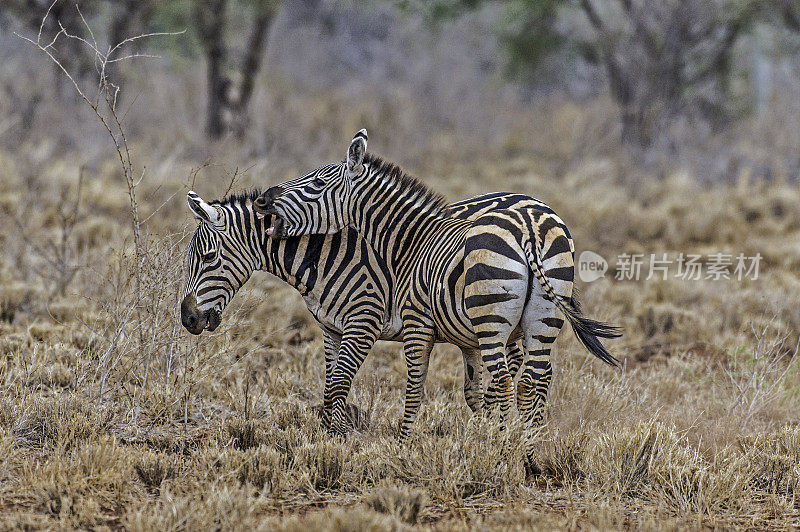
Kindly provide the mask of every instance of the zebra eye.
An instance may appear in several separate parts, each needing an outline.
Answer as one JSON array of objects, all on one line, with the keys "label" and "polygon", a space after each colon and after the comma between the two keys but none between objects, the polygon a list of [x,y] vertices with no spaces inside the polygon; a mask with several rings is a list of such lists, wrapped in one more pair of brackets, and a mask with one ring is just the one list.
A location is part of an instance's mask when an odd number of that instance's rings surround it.
[{"label": "zebra eye", "polygon": [[318,177],[314,179],[313,184],[318,187],[323,187],[325,184],[325,180],[319,177]]},{"label": "zebra eye", "polygon": [[202,261],[208,263],[213,261],[215,257],[215,253],[212,251],[202,255]]}]

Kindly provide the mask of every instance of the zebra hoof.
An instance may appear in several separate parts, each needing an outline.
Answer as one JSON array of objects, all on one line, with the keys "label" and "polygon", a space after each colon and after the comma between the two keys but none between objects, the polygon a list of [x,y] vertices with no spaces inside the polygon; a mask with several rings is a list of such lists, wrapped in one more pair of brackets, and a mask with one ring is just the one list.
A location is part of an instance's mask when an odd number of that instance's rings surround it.
[{"label": "zebra hoof", "polygon": [[524,467],[525,469],[525,481],[528,482],[536,481],[542,474],[542,470],[533,460],[529,459],[525,461]]},{"label": "zebra hoof", "polygon": [[367,428],[368,424],[368,416],[354,404],[348,403],[343,406],[337,408],[335,407],[328,417],[328,422],[324,423],[324,427],[329,434],[343,436],[354,430],[362,430]]}]

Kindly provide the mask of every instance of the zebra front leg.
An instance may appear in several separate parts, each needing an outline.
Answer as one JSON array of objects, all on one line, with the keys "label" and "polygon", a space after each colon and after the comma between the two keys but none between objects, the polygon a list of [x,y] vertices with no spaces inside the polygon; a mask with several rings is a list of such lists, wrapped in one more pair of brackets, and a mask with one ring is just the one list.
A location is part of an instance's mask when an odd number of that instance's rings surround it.
[{"label": "zebra front leg", "polygon": [[344,434],[348,432],[350,427],[346,405],[347,398],[350,392],[354,378],[377,339],[379,330],[376,324],[360,322],[358,326],[346,327],[340,346],[337,363],[332,375],[329,393],[326,397],[326,402],[330,404],[330,432],[337,434]]},{"label": "zebra front leg", "polygon": [[400,440],[403,441],[408,437],[411,426],[418,412],[422,399],[424,383],[427,376],[430,355],[434,342],[434,334],[433,327],[416,323],[408,328],[404,319],[404,353],[408,374],[404,406],[404,413],[400,425]]},{"label": "zebra front leg", "polygon": [[342,339],[342,335],[324,328],[323,329],[323,342],[325,362],[325,379],[323,395],[323,402],[321,414],[322,424],[325,429],[330,429],[330,411],[331,405],[328,401],[330,394],[331,383]]}]

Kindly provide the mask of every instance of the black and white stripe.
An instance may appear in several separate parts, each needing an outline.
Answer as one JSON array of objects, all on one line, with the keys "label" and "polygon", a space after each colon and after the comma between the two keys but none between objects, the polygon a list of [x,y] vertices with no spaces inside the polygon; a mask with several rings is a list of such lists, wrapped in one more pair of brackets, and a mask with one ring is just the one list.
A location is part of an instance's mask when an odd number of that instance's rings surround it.
[{"label": "black and white stripe", "polygon": [[[295,237],[281,240],[266,237],[265,228],[275,221],[270,217],[259,217],[252,206],[261,191],[251,191],[208,203],[193,192],[188,193],[189,206],[200,222],[190,242],[187,252],[187,278],[181,313],[184,326],[195,335],[216,328],[220,323],[222,311],[254,271],[268,271],[298,289],[323,331],[326,370],[324,420],[336,432],[345,431],[344,406],[354,377],[377,338],[397,341],[400,337],[400,322],[397,307],[393,302],[392,278],[387,267],[355,229],[349,228],[330,234]],[[464,392],[466,401],[474,412],[484,404],[481,383],[482,364],[477,350],[464,347],[462,351],[464,356]],[[450,205],[454,214],[468,218],[492,209],[509,200],[497,195],[485,195]],[[515,345],[511,351],[511,359],[517,367],[522,361],[521,349]],[[491,387],[486,399],[490,401],[494,395]]]},{"label": "black and white stripe", "polygon": [[[346,227],[355,227],[388,266],[399,312],[408,374],[405,409],[401,425],[401,438],[406,436],[419,408],[432,345],[439,338],[468,350],[477,350],[491,375],[502,418],[506,420],[514,395],[513,375],[508,360],[508,346],[521,339],[524,345],[524,359],[516,391],[518,408],[529,433],[541,421],[551,374],[550,351],[566,316],[583,345],[604,362],[616,364],[597,337],[619,337],[618,329],[583,317],[573,296],[574,244],[562,220],[544,203],[524,195],[498,194],[494,204],[467,220],[454,217],[443,198],[393,164],[366,153],[367,135],[364,129],[352,139],[345,162],[326,165],[309,174],[269,189],[255,204],[255,209],[276,218],[266,232],[277,238],[339,231]],[[529,441],[527,466],[533,468],[533,450]]]}]

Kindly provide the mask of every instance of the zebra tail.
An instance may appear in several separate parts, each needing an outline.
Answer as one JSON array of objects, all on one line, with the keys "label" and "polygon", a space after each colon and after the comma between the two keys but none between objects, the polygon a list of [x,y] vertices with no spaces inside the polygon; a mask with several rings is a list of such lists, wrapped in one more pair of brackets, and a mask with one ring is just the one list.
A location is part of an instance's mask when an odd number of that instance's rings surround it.
[{"label": "zebra tail", "polygon": [[619,361],[609,353],[599,338],[618,338],[623,335],[620,327],[590,319],[582,315],[578,301],[573,296],[568,300],[559,296],[555,295],[556,304],[565,315],[570,323],[577,338],[591,353],[604,362],[615,367],[619,367]]},{"label": "zebra tail", "polygon": [[579,302],[574,296],[567,298],[556,294],[546,275],[540,262],[538,254],[531,245],[531,250],[527,250],[529,263],[533,270],[535,276],[548,296],[554,301],[556,305],[564,314],[570,323],[577,338],[587,350],[602,361],[614,367],[619,367],[619,361],[612,355],[608,351],[599,338],[617,338],[622,336],[622,331],[619,327],[587,318],[582,313]]}]

